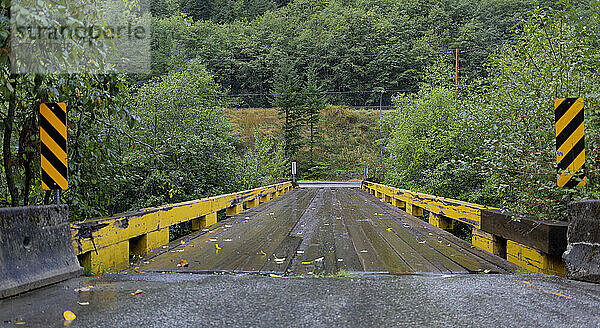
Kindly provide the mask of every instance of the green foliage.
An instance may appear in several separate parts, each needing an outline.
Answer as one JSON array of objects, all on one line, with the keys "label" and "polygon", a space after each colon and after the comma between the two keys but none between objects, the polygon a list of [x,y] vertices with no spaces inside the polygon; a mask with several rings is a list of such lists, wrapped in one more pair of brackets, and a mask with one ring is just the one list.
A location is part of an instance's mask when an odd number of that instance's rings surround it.
[{"label": "green foliage", "polygon": [[284,155],[284,150],[282,146],[282,140],[272,137],[264,136],[257,132],[255,135],[253,147],[247,150],[245,155],[238,158],[236,179],[242,189],[251,189],[270,184],[278,183],[281,178],[288,177],[288,163]]},{"label": "green foliage", "polygon": [[219,92],[219,87],[201,64],[196,61],[190,61],[184,69],[155,79],[139,88],[135,95],[134,101],[136,114],[140,117],[140,123],[136,133],[146,143],[146,147],[139,147],[124,156],[123,160],[133,173],[132,185],[125,188],[132,195],[124,195],[122,202],[133,201],[128,207],[145,207],[188,200],[235,190],[235,185],[233,160],[235,139],[231,134],[215,99],[201,96]]},{"label": "green foliage", "polygon": [[[402,187],[499,207],[519,213],[527,213],[544,218],[566,219],[566,201],[570,198],[598,198],[598,96],[598,67],[597,26],[599,10],[595,7],[585,11],[568,6],[564,9],[536,8],[513,37],[517,40],[505,45],[491,56],[486,76],[476,84],[462,87],[456,95],[448,84],[451,78],[440,73],[440,64],[427,71],[428,84],[423,85],[418,95],[408,96],[400,95],[394,99],[399,112],[388,118],[391,135],[387,149],[392,157],[388,163],[390,170],[386,175],[386,182]],[[553,103],[556,98],[583,96],[586,106],[586,159],[588,183],[587,187],[571,190],[560,189],[556,185],[555,135]]]},{"label": "green foliage", "polygon": [[[447,63],[454,62],[454,48],[467,51],[461,54],[461,80],[470,81],[485,74],[483,64],[489,55],[504,42],[532,4],[524,0],[431,0],[427,1],[389,0],[296,0],[276,10],[262,11],[259,0],[245,2],[263,15],[246,14],[243,10],[236,11],[240,19],[221,18],[210,10],[198,16],[182,9],[184,13],[190,14],[196,19],[181,19],[179,12],[173,12],[172,17],[154,20],[154,32],[158,37],[154,42],[153,74],[161,74],[178,66],[169,64],[178,60],[201,59],[215,76],[216,81],[235,94],[257,93],[262,94],[274,89],[283,65],[291,65],[299,81],[308,81],[308,75],[314,72],[324,90],[372,90],[376,88],[413,90],[418,87],[424,69],[442,53]],[[328,95],[327,103],[346,105],[379,105],[379,94],[373,92]],[[274,100],[266,97],[243,96],[234,100],[234,105],[258,107],[272,106]],[[215,6],[215,1],[188,2],[196,6]],[[390,93],[385,93],[384,104],[390,105]],[[213,21],[202,19],[210,17]]]},{"label": "green foliage", "polygon": [[[575,197],[597,197],[598,183],[597,163],[599,159],[597,150],[598,134],[598,54],[596,36],[572,23],[582,11],[569,7],[563,10],[539,8],[532,12],[530,17],[518,34],[519,41],[504,47],[491,58],[486,86],[477,91],[481,96],[465,110],[464,128],[481,141],[484,151],[481,157],[475,159],[468,165],[479,167],[488,172],[500,172],[499,191],[507,195],[503,206],[518,212],[524,212],[550,218],[566,218],[566,205],[569,194]],[[568,190],[557,188],[556,183],[555,137],[553,103],[556,98],[583,96],[585,102],[587,146],[588,186],[582,189]],[[589,11],[587,24],[595,23],[591,19],[597,20],[598,11]]]},{"label": "green foliage", "polygon": [[455,91],[443,86],[426,86],[416,95],[399,95],[393,99],[397,110],[389,114],[386,119],[390,134],[387,147],[390,157],[386,162],[385,183],[416,191],[471,201],[492,201],[485,191],[486,179],[478,172],[455,164],[463,162],[465,158],[476,154],[478,150],[468,134],[463,133],[458,122],[457,104]]}]

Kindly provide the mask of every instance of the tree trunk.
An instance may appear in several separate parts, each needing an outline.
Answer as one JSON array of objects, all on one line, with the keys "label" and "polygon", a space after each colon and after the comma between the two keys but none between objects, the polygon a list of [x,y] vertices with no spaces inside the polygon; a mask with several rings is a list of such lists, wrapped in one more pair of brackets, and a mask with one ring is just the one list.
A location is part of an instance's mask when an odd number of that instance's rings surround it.
[{"label": "tree trunk", "polygon": [[313,145],[314,123],[314,119],[311,114],[310,131],[310,155],[311,167],[313,164]]},{"label": "tree trunk", "polygon": [[[5,170],[5,175],[7,184],[11,198],[11,206],[18,206],[19,202],[18,194],[18,190],[15,184],[12,166],[12,161],[11,144],[12,134],[16,104],[16,96],[15,83],[13,83],[13,90],[10,96],[9,102],[8,113],[4,123],[3,150],[3,155],[4,159],[3,162]],[[10,79],[16,79],[16,75],[11,74]]]}]

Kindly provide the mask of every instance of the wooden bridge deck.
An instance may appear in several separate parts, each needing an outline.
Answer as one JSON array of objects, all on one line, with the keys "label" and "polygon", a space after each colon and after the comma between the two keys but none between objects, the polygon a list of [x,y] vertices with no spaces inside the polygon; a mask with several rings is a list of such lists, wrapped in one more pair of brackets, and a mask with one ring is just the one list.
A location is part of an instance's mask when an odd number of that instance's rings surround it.
[{"label": "wooden bridge deck", "polygon": [[[377,272],[397,274],[410,273],[471,273],[475,272],[504,273],[513,272],[518,268],[509,262],[481,250],[441,229],[432,226],[392,206],[357,188],[325,188],[300,188],[207,228],[150,253],[137,264],[140,271],[181,271],[185,272],[204,271],[259,272],[284,274],[335,274],[341,271],[350,272]],[[188,266],[178,266],[183,259]]]}]

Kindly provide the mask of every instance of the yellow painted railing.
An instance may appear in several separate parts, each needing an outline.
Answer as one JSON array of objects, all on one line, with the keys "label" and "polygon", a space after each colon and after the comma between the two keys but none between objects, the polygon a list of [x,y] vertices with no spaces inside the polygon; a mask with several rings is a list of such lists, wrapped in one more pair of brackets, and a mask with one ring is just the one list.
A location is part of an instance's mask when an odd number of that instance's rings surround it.
[{"label": "yellow painted railing", "polygon": [[227,216],[233,216],[246,209],[251,208],[294,189],[290,181],[278,184],[245,191],[175,204],[145,209],[134,212],[72,224],[71,228],[74,248],[83,266],[92,272],[101,272],[111,269],[116,270],[124,268],[128,265],[130,254],[142,255],[151,250],[169,243],[169,228],[176,224],[191,221],[192,230],[198,230],[216,223],[218,211],[225,210]]},{"label": "yellow painted railing", "polygon": [[[477,247],[501,257],[530,271],[564,276],[564,262],[558,252],[547,250],[553,247],[539,247],[541,239],[555,237],[557,231],[567,231],[562,223],[553,225],[538,221],[520,222],[522,226],[528,224],[533,228],[521,229],[513,234],[497,228],[499,222],[511,223],[510,216],[497,213],[497,209],[476,204],[410,191],[363,180],[362,189],[386,202],[402,209],[413,216],[422,217],[425,210],[429,212],[428,223],[443,229],[452,229],[454,225],[454,220],[469,224],[472,228],[472,243]],[[508,236],[519,236],[519,242],[505,238]],[[537,240],[529,242],[529,235]]]}]

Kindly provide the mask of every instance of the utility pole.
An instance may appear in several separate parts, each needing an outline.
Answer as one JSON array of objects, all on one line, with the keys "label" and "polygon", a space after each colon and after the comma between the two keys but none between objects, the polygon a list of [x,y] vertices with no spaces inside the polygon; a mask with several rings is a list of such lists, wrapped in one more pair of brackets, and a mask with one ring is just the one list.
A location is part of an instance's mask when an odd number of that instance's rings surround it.
[{"label": "utility pole", "polygon": [[[380,93],[379,112],[379,137],[381,143],[382,141],[382,98],[385,90],[381,88]],[[383,144],[380,144],[380,158],[381,166],[384,167],[383,162]]]},{"label": "utility pole", "polygon": [[455,54],[455,79],[456,89],[456,93],[458,93],[459,73],[459,49],[456,49]]}]

